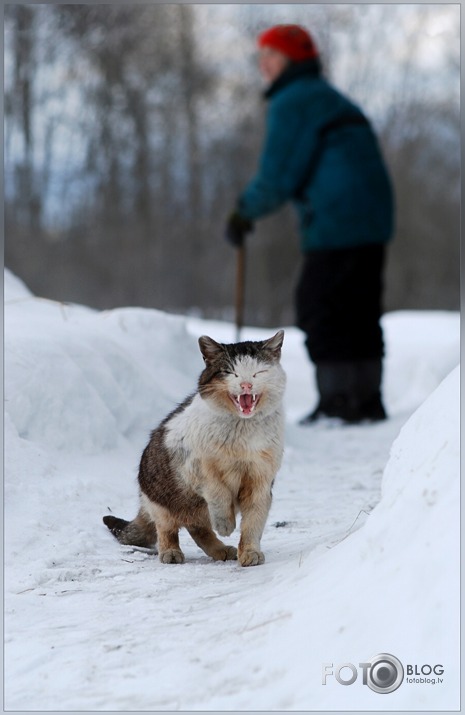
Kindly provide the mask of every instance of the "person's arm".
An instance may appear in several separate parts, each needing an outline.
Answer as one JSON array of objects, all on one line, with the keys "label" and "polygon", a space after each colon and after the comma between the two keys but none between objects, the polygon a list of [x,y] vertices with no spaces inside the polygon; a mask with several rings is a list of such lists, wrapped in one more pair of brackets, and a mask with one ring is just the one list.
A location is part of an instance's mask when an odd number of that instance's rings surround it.
[{"label": "person's arm", "polygon": [[277,101],[270,106],[267,121],[267,129],[258,171],[239,198],[237,209],[241,216],[250,220],[254,220],[275,211],[295,194],[305,180],[319,146],[319,127],[314,118],[303,108],[301,103],[294,101]]}]

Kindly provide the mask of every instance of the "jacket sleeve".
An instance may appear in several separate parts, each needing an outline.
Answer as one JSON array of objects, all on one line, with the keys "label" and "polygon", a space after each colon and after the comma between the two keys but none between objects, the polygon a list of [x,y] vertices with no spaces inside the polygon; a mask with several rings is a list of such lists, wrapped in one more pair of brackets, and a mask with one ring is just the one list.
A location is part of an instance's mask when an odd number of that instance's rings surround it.
[{"label": "jacket sleeve", "polygon": [[308,174],[319,145],[319,125],[302,104],[284,96],[271,103],[267,117],[266,135],[259,164],[258,172],[239,197],[238,208],[241,215],[251,220],[255,220],[276,210],[295,195]]}]

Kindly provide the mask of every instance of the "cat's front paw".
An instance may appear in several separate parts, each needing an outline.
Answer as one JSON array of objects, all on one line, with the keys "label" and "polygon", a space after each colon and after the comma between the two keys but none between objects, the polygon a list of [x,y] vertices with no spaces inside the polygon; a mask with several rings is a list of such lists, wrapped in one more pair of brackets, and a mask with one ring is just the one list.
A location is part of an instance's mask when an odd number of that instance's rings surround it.
[{"label": "cat's front paw", "polygon": [[179,564],[184,563],[184,555],[181,550],[177,549],[168,549],[159,553],[159,558],[162,563],[169,564]]},{"label": "cat's front paw", "polygon": [[228,517],[224,516],[216,515],[212,519],[212,524],[214,529],[219,535],[224,536],[230,536],[236,527],[236,523],[235,518]]},{"label": "cat's front paw", "polygon": [[260,565],[264,563],[265,559],[263,552],[254,550],[245,550],[240,552],[238,558],[241,566],[251,566]]}]

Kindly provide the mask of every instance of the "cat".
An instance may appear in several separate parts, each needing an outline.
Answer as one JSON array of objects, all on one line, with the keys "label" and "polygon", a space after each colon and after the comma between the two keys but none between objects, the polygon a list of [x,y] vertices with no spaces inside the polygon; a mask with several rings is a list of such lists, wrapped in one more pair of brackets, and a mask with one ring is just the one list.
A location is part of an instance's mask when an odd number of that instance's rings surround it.
[{"label": "cat", "polygon": [[[180,548],[178,530],[184,526],[198,546],[214,560],[238,560],[242,566],[252,566],[264,563],[264,555],[260,549],[260,542],[271,504],[273,483],[282,459],[284,444],[284,417],[282,401],[287,377],[280,363],[284,333],[282,329],[268,340],[222,344],[205,335],[198,340],[205,364],[198,381],[197,391],[169,414],[152,433],[141,459],[138,478],[140,490],[140,510],[132,522],[108,515],[102,519],[120,543],[151,548],[157,542],[160,562],[168,564],[184,562],[184,555]],[[238,548],[224,544],[216,535],[228,536],[235,530],[238,511],[241,515],[240,537]]]}]

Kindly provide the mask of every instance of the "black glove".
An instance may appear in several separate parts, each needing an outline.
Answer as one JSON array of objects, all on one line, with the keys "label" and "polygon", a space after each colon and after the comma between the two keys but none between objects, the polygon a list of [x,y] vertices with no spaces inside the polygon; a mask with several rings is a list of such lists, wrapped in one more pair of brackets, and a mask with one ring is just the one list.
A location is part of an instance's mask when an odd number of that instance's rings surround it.
[{"label": "black glove", "polygon": [[254,230],[254,224],[250,220],[243,217],[238,211],[234,211],[229,217],[227,223],[225,233],[225,238],[229,243],[238,248],[242,246],[245,238],[246,234]]}]

